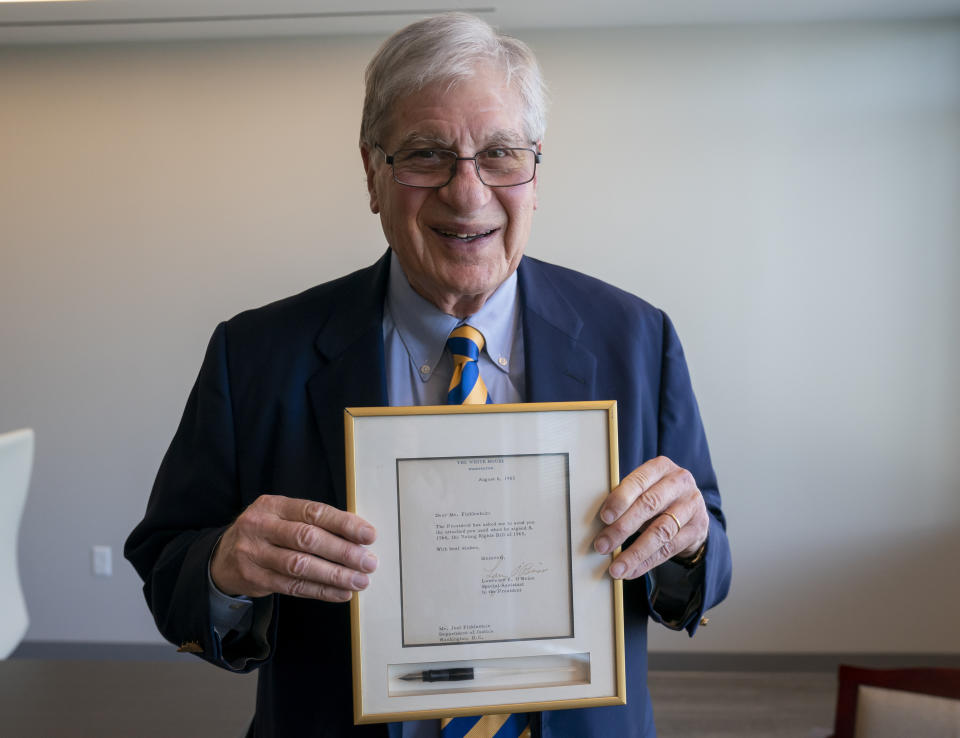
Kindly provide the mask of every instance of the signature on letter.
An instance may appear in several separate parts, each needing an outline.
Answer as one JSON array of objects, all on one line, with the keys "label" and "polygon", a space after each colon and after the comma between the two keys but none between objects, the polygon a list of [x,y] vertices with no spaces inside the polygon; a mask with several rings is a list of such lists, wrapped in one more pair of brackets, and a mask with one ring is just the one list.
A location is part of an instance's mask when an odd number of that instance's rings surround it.
[{"label": "signature on letter", "polygon": [[501,556],[491,567],[485,569],[481,581],[485,583],[498,581],[501,582],[508,582],[521,577],[535,578],[538,575],[550,570],[541,562],[523,561],[516,565],[508,574],[500,569],[504,562]]}]

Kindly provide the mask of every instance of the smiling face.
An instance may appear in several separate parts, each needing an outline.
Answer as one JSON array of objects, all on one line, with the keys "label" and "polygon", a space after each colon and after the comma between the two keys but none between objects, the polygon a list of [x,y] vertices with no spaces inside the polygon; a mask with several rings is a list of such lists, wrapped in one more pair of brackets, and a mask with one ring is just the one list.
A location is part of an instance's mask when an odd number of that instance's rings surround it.
[{"label": "smiling face", "polygon": [[[458,161],[455,177],[445,186],[437,189],[408,187],[393,181],[392,170],[379,151],[362,148],[372,212],[379,213],[387,241],[396,254],[413,289],[447,313],[462,318],[477,312],[487,299],[517,268],[528,239],[536,201],[536,180],[516,187],[490,188],[480,181],[473,161]],[[381,146],[388,154],[403,148],[434,148],[452,150],[465,157],[494,146],[534,147],[523,133],[520,95],[504,84],[503,74],[490,68],[449,88],[442,84],[433,85],[400,101]]]}]

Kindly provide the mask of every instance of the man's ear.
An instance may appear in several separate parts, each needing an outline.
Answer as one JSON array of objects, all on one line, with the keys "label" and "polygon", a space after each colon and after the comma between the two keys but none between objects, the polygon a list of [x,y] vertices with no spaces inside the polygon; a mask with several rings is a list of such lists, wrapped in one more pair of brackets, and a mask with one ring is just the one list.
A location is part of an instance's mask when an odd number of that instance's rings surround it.
[{"label": "man's ear", "polygon": [[362,144],[360,145],[360,151],[366,176],[369,198],[370,198],[369,205],[372,213],[377,214],[380,210],[379,199],[376,187],[376,168],[374,163],[376,154]]}]

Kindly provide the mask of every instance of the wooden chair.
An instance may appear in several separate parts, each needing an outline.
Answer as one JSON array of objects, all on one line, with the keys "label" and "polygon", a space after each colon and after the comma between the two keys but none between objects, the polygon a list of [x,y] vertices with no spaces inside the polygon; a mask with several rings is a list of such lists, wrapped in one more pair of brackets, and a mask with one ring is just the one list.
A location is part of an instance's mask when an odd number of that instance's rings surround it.
[{"label": "wooden chair", "polygon": [[838,674],[838,691],[833,738],[960,738],[960,669],[936,668],[870,669],[841,665]]}]

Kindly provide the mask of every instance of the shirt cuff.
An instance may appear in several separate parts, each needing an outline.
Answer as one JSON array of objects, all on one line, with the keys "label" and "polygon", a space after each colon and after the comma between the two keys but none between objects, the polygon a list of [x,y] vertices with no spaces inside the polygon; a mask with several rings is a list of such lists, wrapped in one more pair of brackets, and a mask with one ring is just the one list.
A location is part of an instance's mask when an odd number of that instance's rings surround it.
[{"label": "shirt cuff", "polygon": [[698,620],[704,601],[705,577],[705,557],[691,568],[672,560],[668,560],[651,571],[645,576],[649,608],[652,619],[674,630],[690,629],[691,624]]},{"label": "shirt cuff", "polygon": [[244,635],[249,631],[252,624],[252,611],[253,603],[251,598],[242,595],[235,597],[227,595],[217,588],[212,579],[210,571],[210,562],[208,561],[207,570],[208,592],[210,615],[210,622],[218,636],[222,639],[229,631],[235,631],[240,635]]}]

